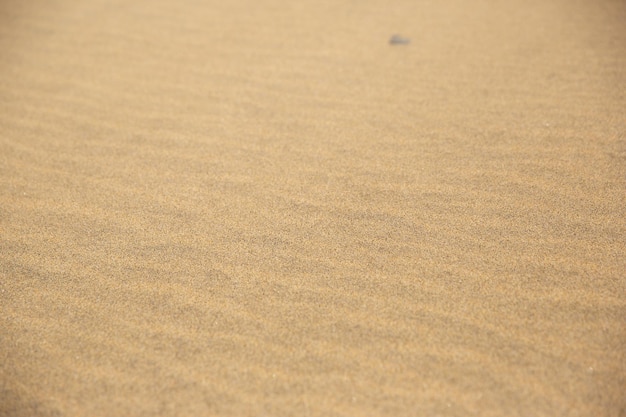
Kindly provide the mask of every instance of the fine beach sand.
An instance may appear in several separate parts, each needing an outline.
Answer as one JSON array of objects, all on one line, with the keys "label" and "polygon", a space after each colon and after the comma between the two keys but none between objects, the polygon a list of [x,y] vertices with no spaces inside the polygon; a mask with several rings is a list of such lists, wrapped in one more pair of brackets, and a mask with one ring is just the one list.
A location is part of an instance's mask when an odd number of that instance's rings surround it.
[{"label": "fine beach sand", "polygon": [[[89,0],[7,1],[0,2],[0,416],[626,416],[626,3],[620,0],[258,1]],[[411,39],[409,44],[389,45],[393,34]]]}]

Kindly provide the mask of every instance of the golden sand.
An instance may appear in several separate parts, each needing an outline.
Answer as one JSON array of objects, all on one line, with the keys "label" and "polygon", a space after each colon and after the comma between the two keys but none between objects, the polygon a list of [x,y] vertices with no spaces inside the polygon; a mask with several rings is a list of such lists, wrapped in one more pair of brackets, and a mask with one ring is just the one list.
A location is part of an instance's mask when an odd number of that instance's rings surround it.
[{"label": "golden sand", "polygon": [[[626,409],[626,3],[618,0],[334,1],[237,0],[231,1],[5,1],[0,6],[0,416],[625,416]],[[389,44],[394,33],[411,43]]]}]

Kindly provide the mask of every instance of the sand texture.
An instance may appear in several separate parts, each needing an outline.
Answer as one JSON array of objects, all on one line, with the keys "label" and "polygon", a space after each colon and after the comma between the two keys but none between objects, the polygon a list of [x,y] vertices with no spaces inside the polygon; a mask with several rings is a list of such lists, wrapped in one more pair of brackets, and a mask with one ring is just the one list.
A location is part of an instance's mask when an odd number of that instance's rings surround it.
[{"label": "sand texture", "polygon": [[619,0],[362,0],[231,0],[227,1],[171,0],[5,0],[0,3],[0,416],[347,416],[626,416],[626,2]]}]

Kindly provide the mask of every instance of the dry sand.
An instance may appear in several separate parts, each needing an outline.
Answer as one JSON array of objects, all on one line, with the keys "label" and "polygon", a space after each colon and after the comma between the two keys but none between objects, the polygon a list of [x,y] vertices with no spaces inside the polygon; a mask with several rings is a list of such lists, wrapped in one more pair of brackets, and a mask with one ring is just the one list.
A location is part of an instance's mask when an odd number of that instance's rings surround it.
[{"label": "dry sand", "polygon": [[[326,1],[247,0],[219,1],[4,0],[0,6],[0,416],[626,416],[626,3],[620,0]],[[389,45],[393,33],[412,39],[409,45]]]}]

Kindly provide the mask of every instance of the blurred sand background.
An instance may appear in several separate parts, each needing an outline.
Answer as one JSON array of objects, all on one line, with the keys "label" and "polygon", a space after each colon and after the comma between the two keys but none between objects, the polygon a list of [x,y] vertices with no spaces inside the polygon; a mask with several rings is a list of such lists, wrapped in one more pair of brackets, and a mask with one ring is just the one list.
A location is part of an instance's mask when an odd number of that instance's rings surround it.
[{"label": "blurred sand background", "polygon": [[[626,2],[619,0],[494,0],[234,1],[3,0],[0,4],[0,416],[626,416]],[[388,45],[393,33],[411,38],[410,45]]]}]

